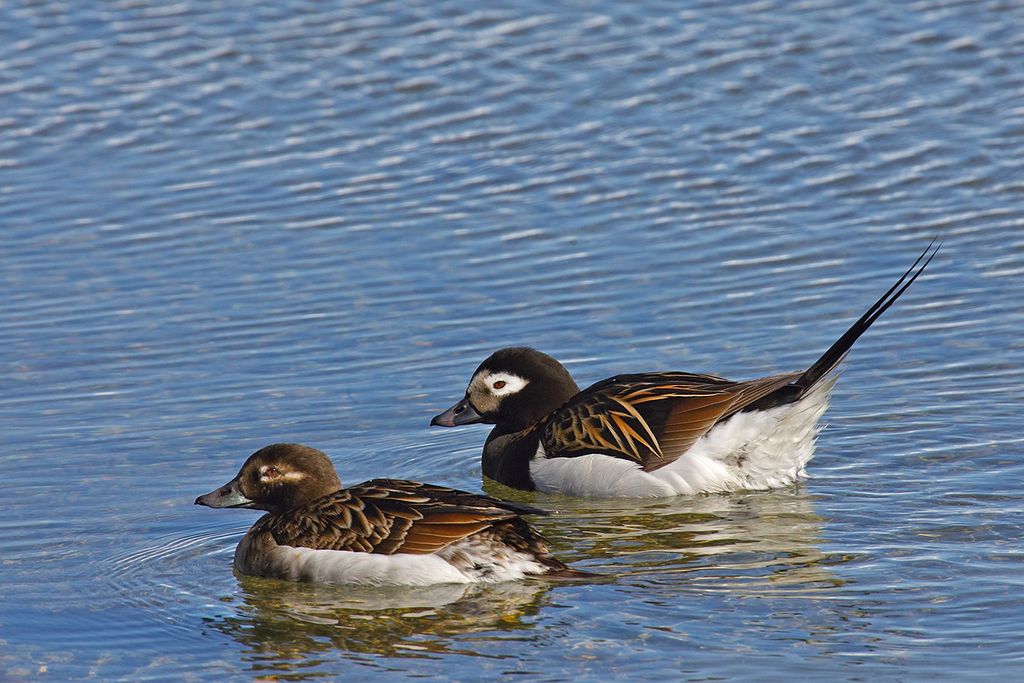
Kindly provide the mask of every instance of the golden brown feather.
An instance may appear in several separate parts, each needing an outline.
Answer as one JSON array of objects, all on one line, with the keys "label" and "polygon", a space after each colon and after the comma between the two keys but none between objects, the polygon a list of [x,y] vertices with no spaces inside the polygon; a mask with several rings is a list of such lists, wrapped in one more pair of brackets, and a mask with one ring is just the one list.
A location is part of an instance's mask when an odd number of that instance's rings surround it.
[{"label": "golden brown feather", "polygon": [[418,554],[432,553],[518,514],[515,510],[504,506],[498,500],[415,482],[385,479],[372,481],[334,493],[288,513],[267,518],[260,522],[279,545],[388,554],[400,552]]},{"label": "golden brown feather", "polygon": [[571,457],[592,453],[600,453],[637,462],[646,471],[653,471],[672,463],[721,420],[797,379],[800,373],[778,375],[742,382],[732,382],[715,376],[673,372],[617,376],[599,383],[578,394],[544,423],[541,441],[548,457]]}]

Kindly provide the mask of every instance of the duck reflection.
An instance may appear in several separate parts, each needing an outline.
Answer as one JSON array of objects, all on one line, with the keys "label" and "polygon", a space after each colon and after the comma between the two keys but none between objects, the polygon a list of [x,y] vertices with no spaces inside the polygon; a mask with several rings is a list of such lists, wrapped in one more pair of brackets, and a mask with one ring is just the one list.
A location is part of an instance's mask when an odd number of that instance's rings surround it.
[{"label": "duck reflection", "polygon": [[240,605],[229,615],[208,622],[211,627],[234,638],[244,646],[254,672],[290,671],[290,677],[301,676],[295,669],[319,664],[317,654],[337,650],[390,657],[424,657],[444,653],[463,653],[451,636],[486,631],[514,632],[532,629],[531,617],[539,613],[553,584],[545,579],[493,584],[446,584],[423,587],[356,587],[295,583],[238,575]]},{"label": "duck reflection", "polygon": [[555,512],[549,517],[534,519],[536,525],[551,542],[555,552],[573,562],[582,561],[588,570],[620,576],[690,574],[686,582],[708,588],[737,590],[748,587],[760,590],[771,587],[793,591],[833,588],[843,582],[828,569],[845,559],[822,551],[822,519],[814,512],[813,499],[801,485],[785,489],[638,501],[617,499],[586,499],[520,492],[487,480],[484,487],[488,494],[530,503]]}]

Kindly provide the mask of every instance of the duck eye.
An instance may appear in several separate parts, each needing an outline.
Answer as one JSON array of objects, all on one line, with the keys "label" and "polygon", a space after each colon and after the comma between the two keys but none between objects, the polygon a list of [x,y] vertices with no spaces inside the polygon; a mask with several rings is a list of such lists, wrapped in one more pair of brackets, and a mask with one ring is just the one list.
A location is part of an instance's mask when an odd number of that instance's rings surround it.
[{"label": "duck eye", "polygon": [[495,390],[499,390],[505,387],[507,383],[507,382],[503,380],[499,380],[495,382],[492,385]]},{"label": "duck eye", "polygon": [[270,466],[265,468],[263,472],[263,477],[267,479],[272,479],[276,478],[280,476],[280,471],[275,466]]}]

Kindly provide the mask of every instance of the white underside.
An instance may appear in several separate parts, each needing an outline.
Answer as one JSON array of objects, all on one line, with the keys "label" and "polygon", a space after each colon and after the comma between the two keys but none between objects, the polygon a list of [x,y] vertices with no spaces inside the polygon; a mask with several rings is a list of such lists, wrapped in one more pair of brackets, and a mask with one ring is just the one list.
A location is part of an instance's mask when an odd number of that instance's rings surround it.
[{"label": "white underside", "polygon": [[815,439],[819,430],[818,422],[828,405],[829,394],[835,383],[833,377],[820,383],[796,403],[763,411],[742,412],[715,426],[676,461],[658,470],[645,472],[634,462],[601,454],[592,454],[569,458],[546,458],[542,446],[530,464],[530,472],[537,490],[586,497],[658,497],[741,490],[763,490],[789,485],[806,476],[805,465],[813,457]]},{"label": "white underside", "polygon": [[546,573],[547,568],[529,555],[504,546],[494,546],[471,537],[447,547],[434,554],[383,554],[274,545],[261,557],[252,557],[248,535],[240,542],[235,554],[234,565],[241,573],[254,574],[294,581],[375,586],[399,585],[416,586],[450,583],[489,583],[522,579],[526,576]]}]

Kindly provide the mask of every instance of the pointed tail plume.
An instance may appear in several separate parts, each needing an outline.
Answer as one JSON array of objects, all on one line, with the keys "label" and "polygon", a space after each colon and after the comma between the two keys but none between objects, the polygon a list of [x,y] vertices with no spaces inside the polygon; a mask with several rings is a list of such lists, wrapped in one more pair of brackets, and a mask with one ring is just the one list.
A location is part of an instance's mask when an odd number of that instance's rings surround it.
[{"label": "pointed tail plume", "polygon": [[860,336],[902,295],[921,274],[935,256],[942,244],[941,242],[936,243],[936,237],[928,246],[915,262],[891,288],[883,295],[813,364],[792,384],[806,391],[836,367]]}]

